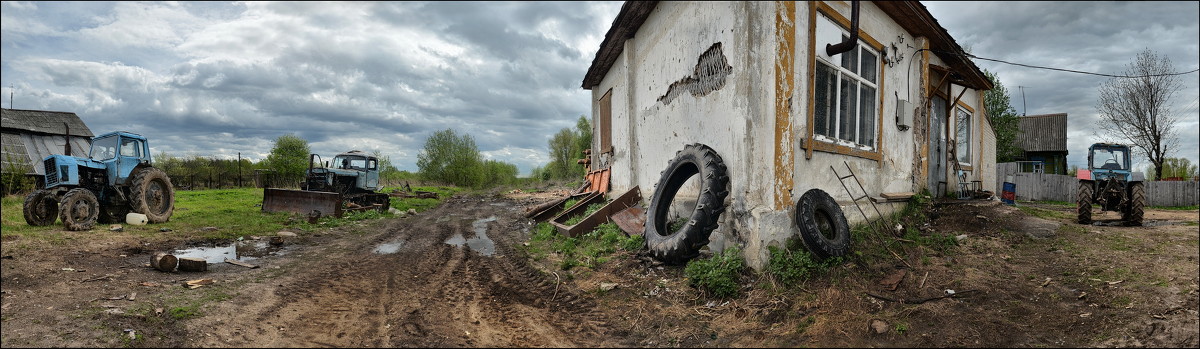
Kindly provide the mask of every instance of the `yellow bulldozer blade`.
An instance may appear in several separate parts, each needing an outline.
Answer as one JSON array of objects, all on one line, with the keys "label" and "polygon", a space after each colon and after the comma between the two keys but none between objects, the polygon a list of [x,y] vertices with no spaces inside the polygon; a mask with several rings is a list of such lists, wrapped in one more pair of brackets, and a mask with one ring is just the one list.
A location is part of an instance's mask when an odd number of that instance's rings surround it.
[{"label": "yellow bulldozer blade", "polygon": [[270,188],[264,188],[264,192],[262,208],[262,212],[291,212],[309,215],[343,217],[343,199],[341,194],[333,192],[326,192],[280,189]]}]

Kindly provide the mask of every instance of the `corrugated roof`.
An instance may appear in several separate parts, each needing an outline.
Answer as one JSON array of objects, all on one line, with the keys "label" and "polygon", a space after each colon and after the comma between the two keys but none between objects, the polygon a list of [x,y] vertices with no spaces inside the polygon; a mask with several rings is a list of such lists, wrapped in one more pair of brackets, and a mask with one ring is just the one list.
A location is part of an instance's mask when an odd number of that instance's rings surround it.
[{"label": "corrugated roof", "polygon": [[1017,140],[1019,146],[1026,152],[1051,151],[1067,151],[1066,135],[1067,131],[1067,113],[1058,113],[1056,114],[1032,115],[1019,118],[1019,127],[1020,133]]},{"label": "corrugated roof", "polygon": [[0,125],[5,129],[10,129],[56,135],[66,134],[68,126],[71,135],[91,138],[94,135],[84,122],[73,112],[9,109],[0,109]]}]

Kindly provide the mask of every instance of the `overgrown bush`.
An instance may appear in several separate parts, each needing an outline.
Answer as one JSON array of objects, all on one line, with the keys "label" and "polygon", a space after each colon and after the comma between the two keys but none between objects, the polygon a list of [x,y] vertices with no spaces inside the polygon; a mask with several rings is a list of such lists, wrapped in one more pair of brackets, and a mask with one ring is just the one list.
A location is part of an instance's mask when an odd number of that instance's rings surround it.
[{"label": "overgrown bush", "polygon": [[685,274],[691,285],[699,288],[718,298],[726,298],[738,296],[740,286],[739,281],[741,273],[745,267],[744,260],[738,248],[734,247],[725,250],[707,259],[696,259],[689,262],[685,268]]}]

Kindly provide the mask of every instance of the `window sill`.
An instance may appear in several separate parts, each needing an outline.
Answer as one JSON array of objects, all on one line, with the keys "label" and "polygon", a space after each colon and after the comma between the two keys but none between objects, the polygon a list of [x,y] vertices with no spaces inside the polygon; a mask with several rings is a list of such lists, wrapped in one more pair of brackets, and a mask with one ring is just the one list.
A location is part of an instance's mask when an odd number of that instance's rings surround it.
[{"label": "window sill", "polygon": [[811,146],[812,150],[823,152],[856,157],[877,161],[881,161],[881,153],[876,150],[865,150],[847,146],[835,144],[824,141],[812,139],[801,139],[801,146],[806,149]]}]

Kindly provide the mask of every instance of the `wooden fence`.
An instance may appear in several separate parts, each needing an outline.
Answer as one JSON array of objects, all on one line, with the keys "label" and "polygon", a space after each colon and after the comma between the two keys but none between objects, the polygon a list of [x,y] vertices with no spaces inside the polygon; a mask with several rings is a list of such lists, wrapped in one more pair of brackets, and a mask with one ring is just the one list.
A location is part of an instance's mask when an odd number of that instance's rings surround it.
[{"label": "wooden fence", "polygon": [[[1079,183],[1076,177],[1063,175],[1017,172],[1017,163],[997,163],[997,188],[1002,188],[1007,176],[1012,176],[1011,182],[1015,184],[1017,199],[1032,201],[1052,201],[1075,202]],[[1192,181],[1149,181],[1144,184],[1148,206],[1194,206],[1200,204],[1200,182]]]}]

